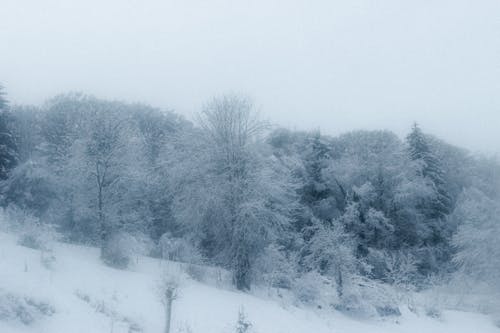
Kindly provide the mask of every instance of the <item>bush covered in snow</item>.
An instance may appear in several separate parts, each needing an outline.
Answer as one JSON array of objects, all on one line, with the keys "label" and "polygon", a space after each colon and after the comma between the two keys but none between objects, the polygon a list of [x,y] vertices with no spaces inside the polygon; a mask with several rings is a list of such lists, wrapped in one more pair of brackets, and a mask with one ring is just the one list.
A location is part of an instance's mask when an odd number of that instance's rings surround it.
[{"label": "bush covered in snow", "polygon": [[30,225],[26,226],[21,233],[18,240],[18,244],[27,247],[34,249],[45,251],[50,251],[52,248],[52,242],[56,239],[57,235],[52,225],[40,224],[41,223],[37,223]]},{"label": "bush covered in snow", "polygon": [[47,251],[51,251],[53,243],[57,240],[59,235],[57,233],[54,225],[40,222],[40,219],[25,212],[25,211],[14,206],[9,206],[4,213],[4,218],[7,218],[10,222],[10,229],[18,233],[19,234],[18,243],[19,245],[38,250]]},{"label": "bush covered in snow", "polygon": [[275,245],[270,245],[264,249],[263,253],[259,256],[254,265],[253,270],[253,280],[272,288],[287,289],[291,289],[294,282],[293,282],[296,276],[296,267],[294,267],[295,258],[287,258],[281,250]]},{"label": "bush covered in snow", "polygon": [[238,318],[235,329],[235,333],[250,333],[252,330],[252,324],[248,319],[243,307],[241,309],[240,307],[238,314]]},{"label": "bush covered in snow", "polygon": [[101,258],[104,263],[112,267],[117,268],[124,269],[128,267],[132,260],[135,250],[135,239],[131,235],[126,233],[121,232],[113,235],[103,245],[101,249]]},{"label": "bush covered in snow", "polygon": [[399,303],[395,289],[392,286],[385,284],[359,276],[353,276],[344,287],[344,293],[336,307],[339,311],[358,317],[394,316],[402,315],[399,309]]},{"label": "bush covered in snow", "polygon": [[0,320],[19,322],[25,325],[29,325],[45,316],[50,316],[55,313],[55,309],[48,303],[31,298],[32,297],[23,296],[5,292],[0,289]]},{"label": "bush covered in snow", "polygon": [[207,270],[206,267],[199,265],[190,263],[185,266],[185,272],[193,279],[200,282],[205,282],[207,274]]},{"label": "bush covered in snow", "polygon": [[334,309],[353,316],[358,317],[398,316],[402,314],[399,309],[399,302],[395,288],[389,285],[358,276],[351,276],[343,282],[342,294],[337,293],[339,292],[334,279],[329,278],[316,272],[312,271],[304,274],[295,280],[292,290],[296,298],[300,303],[319,308]]},{"label": "bush covered in snow", "polygon": [[165,233],[159,240],[159,246],[161,253],[161,257],[164,259],[194,264],[202,262],[202,257],[199,251],[192,243],[185,239],[172,237],[169,233]]},{"label": "bush covered in snow", "polygon": [[318,307],[327,307],[337,303],[339,299],[335,287],[334,282],[326,277],[319,274],[319,273],[313,271],[305,274],[295,280],[292,289],[298,301],[301,303],[309,305],[314,305]]}]

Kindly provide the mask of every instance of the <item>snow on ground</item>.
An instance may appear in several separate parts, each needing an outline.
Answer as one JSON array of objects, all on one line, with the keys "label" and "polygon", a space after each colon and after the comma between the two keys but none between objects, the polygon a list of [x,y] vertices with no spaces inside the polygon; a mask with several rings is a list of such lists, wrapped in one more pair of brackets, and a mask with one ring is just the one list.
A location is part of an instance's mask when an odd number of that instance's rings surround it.
[{"label": "snow on ground", "polygon": [[[101,264],[98,258],[98,250],[94,248],[58,243],[55,248],[56,261],[52,270],[48,269],[41,264],[40,251],[34,250],[16,245],[15,236],[0,232],[0,293],[32,297],[36,301],[49,303],[56,312],[50,316],[42,316],[29,326],[14,320],[0,319],[0,333],[7,333],[101,333],[139,332],[129,328],[134,327],[147,333],[162,332],[164,319],[163,307],[157,294],[159,274],[164,268],[159,260],[141,257],[132,269],[124,271],[107,267]],[[310,309],[300,308],[290,305],[284,306],[275,301],[231,290],[226,290],[183,278],[178,298],[174,301],[173,320],[173,332],[212,333],[229,333],[234,331],[239,309],[243,307],[255,333],[358,333],[362,332],[379,333],[411,333],[415,332],[438,333],[479,333],[500,332],[488,317],[478,314],[448,311],[438,320],[406,311],[400,318],[387,320],[356,320],[337,313],[318,313]]]}]

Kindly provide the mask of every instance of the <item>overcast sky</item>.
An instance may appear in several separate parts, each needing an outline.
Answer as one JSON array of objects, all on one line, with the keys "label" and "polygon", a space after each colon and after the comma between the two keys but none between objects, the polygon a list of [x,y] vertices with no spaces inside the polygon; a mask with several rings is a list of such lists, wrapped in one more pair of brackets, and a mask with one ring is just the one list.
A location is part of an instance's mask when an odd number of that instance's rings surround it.
[{"label": "overcast sky", "polygon": [[144,102],[160,107],[171,108],[189,117],[211,96],[227,92],[240,92],[252,96],[266,118],[292,129],[319,129],[324,133],[335,134],[354,129],[390,129],[403,136],[414,121],[418,121],[424,129],[459,145],[487,152],[500,152],[500,0],[282,0],[41,0],[0,0],[0,79],[12,103],[40,103],[54,94],[77,90],[108,98]]}]

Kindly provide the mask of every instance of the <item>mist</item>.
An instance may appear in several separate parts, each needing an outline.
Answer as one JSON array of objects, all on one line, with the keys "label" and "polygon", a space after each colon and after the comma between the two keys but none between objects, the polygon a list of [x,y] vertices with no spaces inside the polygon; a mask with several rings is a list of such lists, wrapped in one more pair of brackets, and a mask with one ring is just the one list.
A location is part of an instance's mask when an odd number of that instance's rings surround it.
[{"label": "mist", "polygon": [[315,0],[0,0],[0,333],[76,332],[111,333],[323,333],[500,332],[500,0]]},{"label": "mist", "polygon": [[308,1],[158,1],[56,1],[2,0],[0,15],[0,67],[1,79],[12,104],[39,104],[56,94],[78,90],[104,98],[142,102],[174,110],[190,118],[210,97],[228,92],[242,93],[253,98],[264,117],[284,127],[301,130],[320,129],[323,133],[334,135],[354,129],[388,129],[405,136],[415,120],[427,131],[460,146],[488,153],[500,152],[500,106],[499,21],[500,3],[494,0],[474,1],[316,1],[312,3]]}]

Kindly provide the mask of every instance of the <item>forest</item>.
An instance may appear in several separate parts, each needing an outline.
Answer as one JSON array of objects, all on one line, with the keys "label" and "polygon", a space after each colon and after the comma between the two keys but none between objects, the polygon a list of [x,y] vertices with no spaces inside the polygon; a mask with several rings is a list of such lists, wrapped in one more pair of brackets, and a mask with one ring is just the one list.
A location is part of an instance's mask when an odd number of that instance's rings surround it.
[{"label": "forest", "polygon": [[425,291],[437,285],[450,285],[495,299],[500,295],[500,164],[498,159],[457,147],[427,132],[416,123],[408,126],[408,134],[403,139],[388,130],[356,130],[336,136],[325,135],[318,130],[306,131],[291,130],[266,122],[249,97],[230,93],[214,97],[190,120],[174,112],[147,105],[106,100],[80,93],[62,94],[51,98],[41,105],[12,105],[3,88],[0,100],[0,205],[14,223],[9,227],[19,233],[19,244],[42,249],[47,239],[98,247],[103,264],[120,269],[130,267],[135,254],[224,269],[230,272],[234,288],[246,292],[260,286],[294,292],[303,303],[317,304],[319,298],[329,297],[328,306],[347,312],[363,311],[369,302],[380,314],[397,310],[378,305],[379,298],[387,296],[386,288],[408,291]]}]

